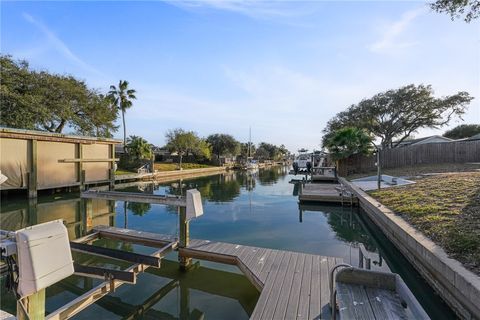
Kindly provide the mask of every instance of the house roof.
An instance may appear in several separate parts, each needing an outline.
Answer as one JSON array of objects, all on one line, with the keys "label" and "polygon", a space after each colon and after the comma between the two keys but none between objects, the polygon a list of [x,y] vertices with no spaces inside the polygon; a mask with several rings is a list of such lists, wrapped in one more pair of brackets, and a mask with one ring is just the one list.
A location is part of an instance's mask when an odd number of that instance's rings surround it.
[{"label": "house roof", "polygon": [[19,129],[3,127],[0,127],[0,137],[18,139],[30,139],[47,141],[60,142],[68,142],[90,144],[95,143],[116,144],[121,143],[121,140],[107,138],[86,136],[74,135],[33,130]]},{"label": "house roof", "polygon": [[434,136],[429,136],[415,139],[407,140],[402,141],[399,145],[402,146],[408,145],[412,145],[416,144],[420,142],[425,142],[428,140],[436,138],[440,139],[446,142],[454,141],[454,140],[449,138],[438,135],[432,135]]},{"label": "house roof", "polygon": [[477,134],[472,136],[466,139],[467,140],[480,140],[480,133]]}]

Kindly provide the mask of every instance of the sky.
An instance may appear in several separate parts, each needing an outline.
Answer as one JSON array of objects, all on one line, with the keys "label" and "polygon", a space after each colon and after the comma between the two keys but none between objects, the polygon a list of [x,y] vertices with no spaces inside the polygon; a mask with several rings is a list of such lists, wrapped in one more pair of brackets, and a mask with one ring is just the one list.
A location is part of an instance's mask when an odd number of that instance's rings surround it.
[{"label": "sky", "polygon": [[[300,148],[319,149],[323,130],[327,121],[337,113],[354,104],[379,92],[409,84],[431,84],[437,97],[468,91],[475,98],[464,117],[441,129],[421,129],[416,137],[442,133],[461,123],[480,123],[480,20],[467,24],[462,20],[451,21],[449,16],[430,11],[425,2],[411,1],[302,1],[178,0],[174,1],[100,1],[1,2],[0,42],[2,54],[10,54],[16,59],[26,59],[34,69],[73,75],[87,82],[90,87],[106,92],[111,84],[117,84],[120,79],[127,80],[137,92],[137,99],[126,114],[127,134],[142,136],[155,145],[163,145],[166,131],[178,127],[194,131],[205,137],[213,133],[229,133],[242,142],[248,141],[250,127],[254,144],[263,141],[286,146],[292,153]],[[115,136],[122,138],[122,129]]]}]

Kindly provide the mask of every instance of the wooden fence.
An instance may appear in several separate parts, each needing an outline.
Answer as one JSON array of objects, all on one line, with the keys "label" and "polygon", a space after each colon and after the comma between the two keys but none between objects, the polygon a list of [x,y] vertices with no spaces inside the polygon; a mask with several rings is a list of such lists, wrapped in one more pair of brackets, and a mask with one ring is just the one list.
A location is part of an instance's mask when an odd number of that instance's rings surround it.
[{"label": "wooden fence", "polygon": [[[457,141],[441,143],[430,143],[382,150],[380,154],[381,158],[380,162],[382,168],[394,168],[419,165],[423,164],[452,163],[480,162],[480,140],[472,141]],[[344,176],[354,173],[361,173],[376,170],[376,156],[355,155],[340,161],[339,166],[339,175]]]}]

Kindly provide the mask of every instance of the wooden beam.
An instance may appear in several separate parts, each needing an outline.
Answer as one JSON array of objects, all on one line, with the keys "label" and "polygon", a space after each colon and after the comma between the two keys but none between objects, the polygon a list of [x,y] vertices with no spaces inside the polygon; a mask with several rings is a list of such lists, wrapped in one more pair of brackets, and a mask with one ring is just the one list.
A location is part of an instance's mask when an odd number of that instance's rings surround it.
[{"label": "wooden beam", "polygon": [[85,235],[84,237],[78,238],[74,240],[71,241],[73,242],[80,243],[84,243],[96,240],[99,238],[99,233],[98,231]]},{"label": "wooden beam", "polygon": [[121,250],[113,249],[91,245],[80,243],[70,242],[70,246],[73,251],[105,257],[137,263],[139,263],[155,267],[160,267],[160,258],[136,253],[128,252]]},{"label": "wooden beam", "polygon": [[109,279],[113,279],[121,281],[132,284],[136,284],[136,274],[132,272],[111,269],[99,267],[82,265],[74,262],[74,270],[76,275],[83,276],[98,278],[104,280]]},{"label": "wooden beam", "polygon": [[[37,292],[24,298],[17,302],[17,319],[22,320],[27,320],[25,319],[34,320],[41,320],[45,319],[45,288]],[[23,304],[23,308],[21,305],[18,304]]]},{"label": "wooden beam", "polygon": [[[114,279],[111,281],[105,281],[63,306],[49,314],[45,319],[52,320],[58,320],[67,319],[75,315],[100,299],[123,284],[124,282]],[[125,271],[137,274],[146,270],[146,269],[150,267],[142,264],[136,264],[124,270]],[[164,250],[160,249],[151,255],[159,258]]]},{"label": "wooden beam", "polygon": [[165,195],[152,195],[140,193],[127,192],[109,191],[103,191],[89,190],[81,193],[81,198],[94,199],[100,199],[120,201],[137,202],[141,203],[160,204],[170,205],[175,206],[182,207],[186,207],[186,200],[184,197]]},{"label": "wooden beam", "polygon": [[37,140],[30,140],[30,154],[29,152],[30,158],[30,168],[27,176],[28,178],[28,197],[31,198],[36,198],[37,196],[37,178],[38,174],[37,169],[37,156],[38,152],[37,147]]},{"label": "wooden beam", "polygon": [[87,159],[79,158],[75,158],[73,159],[59,159],[58,162],[61,163],[75,163],[94,162],[112,162],[119,161],[119,158],[114,158],[96,159]]}]

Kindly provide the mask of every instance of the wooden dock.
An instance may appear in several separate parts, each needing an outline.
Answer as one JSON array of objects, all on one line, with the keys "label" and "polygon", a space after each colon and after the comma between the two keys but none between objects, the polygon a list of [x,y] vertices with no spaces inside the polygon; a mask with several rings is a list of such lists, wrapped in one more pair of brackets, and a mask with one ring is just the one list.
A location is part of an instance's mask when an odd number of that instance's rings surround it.
[{"label": "wooden dock", "polygon": [[[250,319],[331,319],[331,314],[329,303],[330,296],[329,285],[329,272],[336,264],[344,262],[341,258],[327,257],[296,252],[286,251],[204,240],[190,239],[188,246],[184,248],[171,245],[178,249],[180,257],[205,260],[237,266],[260,292],[260,296]],[[94,236],[85,237],[78,242],[90,242],[98,237],[103,237],[151,246],[159,247],[176,241],[170,236],[106,226],[96,226],[94,230]],[[70,303],[71,307],[84,300],[90,295],[86,293],[83,298],[77,298],[76,302]],[[72,312],[73,308],[68,311]]]},{"label": "wooden dock", "polygon": [[346,191],[347,190],[342,191],[342,185],[334,183],[306,183],[300,188],[299,197],[299,202],[325,202],[330,203],[349,204],[347,205],[355,204],[358,202],[356,198],[351,193]]},{"label": "wooden dock", "polygon": [[250,319],[329,319],[331,315],[329,304],[329,288],[328,284],[329,272],[336,264],[343,262],[341,258],[327,257],[296,252],[278,250],[203,240],[191,240],[188,248],[179,248],[179,254],[187,257],[224,263],[238,266],[246,276],[261,292],[258,302],[252,314]]}]

